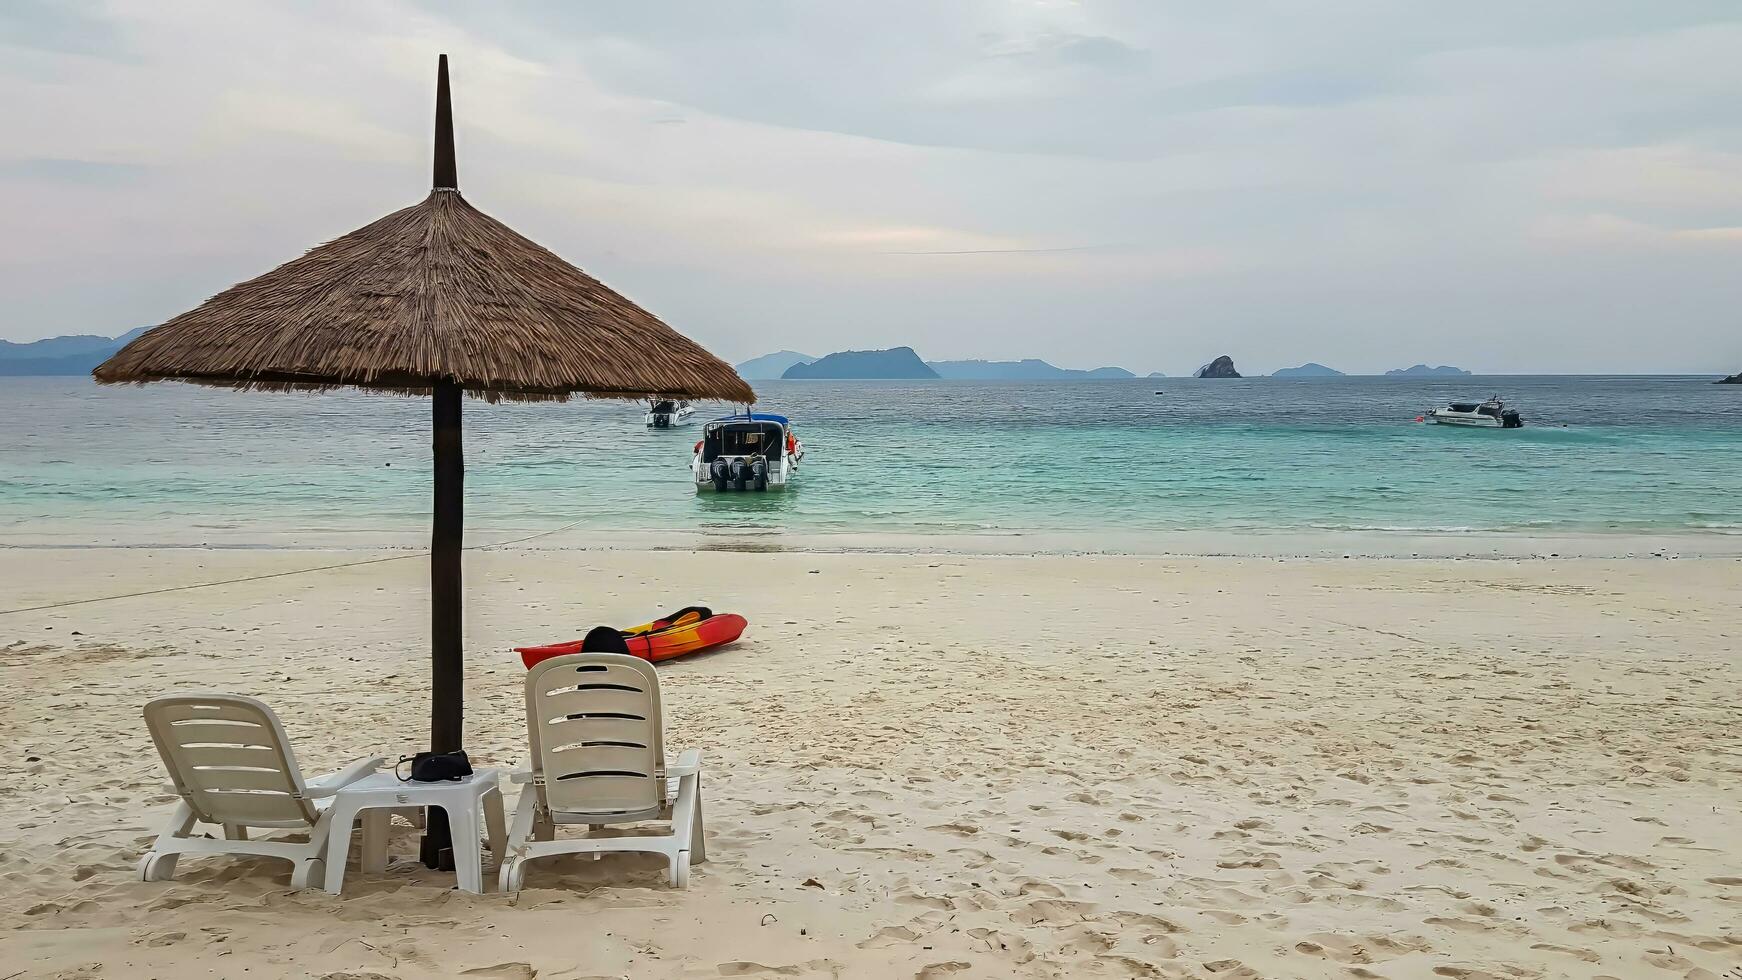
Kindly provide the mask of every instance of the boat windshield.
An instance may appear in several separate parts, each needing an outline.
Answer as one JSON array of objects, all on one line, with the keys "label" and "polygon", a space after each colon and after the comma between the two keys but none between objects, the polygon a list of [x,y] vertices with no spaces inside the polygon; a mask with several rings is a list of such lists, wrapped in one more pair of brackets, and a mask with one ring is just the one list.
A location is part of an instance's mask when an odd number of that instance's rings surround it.
[{"label": "boat windshield", "polygon": [[1449,407],[1451,411],[1462,413],[1472,413],[1476,412],[1479,406],[1475,403],[1452,403]]},{"label": "boat windshield", "polygon": [[650,402],[650,411],[658,413],[672,413],[675,409],[675,404],[670,400],[658,400]]}]

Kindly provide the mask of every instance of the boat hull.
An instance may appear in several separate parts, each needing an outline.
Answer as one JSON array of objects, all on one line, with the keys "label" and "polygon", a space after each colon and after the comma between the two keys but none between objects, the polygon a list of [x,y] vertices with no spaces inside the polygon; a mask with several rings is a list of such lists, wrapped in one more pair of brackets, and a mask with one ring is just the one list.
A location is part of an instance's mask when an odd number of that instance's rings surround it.
[{"label": "boat hull", "polygon": [[760,486],[752,477],[746,477],[743,481],[727,480],[721,486],[712,479],[712,464],[704,463],[698,455],[692,459],[692,479],[698,493],[725,493],[783,491],[791,485],[797,474],[802,455],[801,451],[784,456],[770,468]]},{"label": "boat hull", "polygon": [[737,493],[741,492],[752,493],[781,492],[789,488],[787,483],[770,481],[765,486],[759,487],[752,486],[747,483],[744,488],[739,489],[730,484],[723,488],[716,486],[712,480],[696,482],[696,493]]},{"label": "boat hull", "polygon": [[650,412],[645,415],[644,423],[647,428],[654,429],[674,428],[691,424],[696,416],[693,410],[687,410],[682,412],[670,413],[660,413]]},{"label": "boat hull", "polygon": [[1484,428],[1504,428],[1503,424],[1500,420],[1487,417],[1471,418],[1456,416],[1448,416],[1429,414],[1428,421],[1437,424]]}]

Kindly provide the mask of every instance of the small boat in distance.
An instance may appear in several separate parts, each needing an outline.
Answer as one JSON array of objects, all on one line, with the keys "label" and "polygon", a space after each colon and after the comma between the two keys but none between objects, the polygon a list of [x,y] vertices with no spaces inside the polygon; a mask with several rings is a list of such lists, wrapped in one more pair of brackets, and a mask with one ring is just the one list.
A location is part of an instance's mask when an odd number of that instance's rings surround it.
[{"label": "small boat in distance", "polygon": [[1445,407],[1429,410],[1423,420],[1439,424],[1494,428],[1520,428],[1523,424],[1519,412],[1514,409],[1507,409],[1499,397],[1495,396],[1481,403],[1452,403]]},{"label": "small boat in distance", "polygon": [[647,428],[669,428],[686,424],[693,421],[695,411],[688,401],[654,398],[649,398],[645,422]]},{"label": "small boat in distance", "polygon": [[760,490],[784,490],[796,476],[805,451],[790,422],[785,416],[747,411],[743,414],[727,416],[705,423],[702,440],[696,443],[691,469],[696,491]]}]

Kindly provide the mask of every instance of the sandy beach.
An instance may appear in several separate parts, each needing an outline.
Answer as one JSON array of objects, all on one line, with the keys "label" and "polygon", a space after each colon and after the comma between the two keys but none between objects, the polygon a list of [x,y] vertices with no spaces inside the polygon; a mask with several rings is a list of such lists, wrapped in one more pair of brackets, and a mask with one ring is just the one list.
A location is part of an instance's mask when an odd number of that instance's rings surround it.
[{"label": "sandy beach", "polygon": [[[753,626],[736,648],[663,666],[670,746],[703,749],[710,857],[685,892],[668,889],[656,858],[533,864],[521,893],[468,896],[414,862],[413,831],[399,827],[385,876],[350,875],[343,897],[290,889],[284,862],[186,858],[176,882],[140,884],[133,866],[172,802],[138,712],[158,692],[215,689],[257,695],[277,707],[308,770],[417,749],[427,727],[427,565],[419,559],[0,616],[0,728],[8,742],[0,811],[0,978],[491,978],[694,977],[1388,977],[1735,977],[1742,968],[1742,681],[1734,607],[1742,569],[1736,560],[1409,561],[509,551],[467,555],[468,745],[479,764],[514,766],[524,753],[521,670],[510,645],[563,639],[697,601],[746,614]],[[10,548],[0,563],[0,609],[278,572],[369,557],[359,552]]]}]

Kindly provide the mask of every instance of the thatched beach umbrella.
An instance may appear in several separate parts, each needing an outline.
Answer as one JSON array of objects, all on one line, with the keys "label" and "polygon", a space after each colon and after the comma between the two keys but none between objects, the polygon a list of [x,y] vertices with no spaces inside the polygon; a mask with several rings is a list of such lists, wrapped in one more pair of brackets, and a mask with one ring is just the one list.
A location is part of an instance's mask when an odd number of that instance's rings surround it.
[{"label": "thatched beach umbrella", "polygon": [[115,384],[178,380],[204,385],[266,391],[319,390],[348,387],[433,397],[434,515],[431,557],[432,613],[432,751],[452,751],[462,747],[461,559],[462,513],[461,392],[490,400],[563,401],[575,394],[612,399],[660,395],[750,403],[755,394],[730,366],[595,279],[470,205],[458,192],[447,62],[443,54],[438,66],[433,190],[421,203],[399,210],[218,295],[132,341],[93,372],[98,383]]}]

